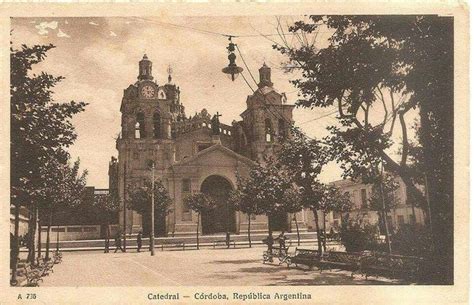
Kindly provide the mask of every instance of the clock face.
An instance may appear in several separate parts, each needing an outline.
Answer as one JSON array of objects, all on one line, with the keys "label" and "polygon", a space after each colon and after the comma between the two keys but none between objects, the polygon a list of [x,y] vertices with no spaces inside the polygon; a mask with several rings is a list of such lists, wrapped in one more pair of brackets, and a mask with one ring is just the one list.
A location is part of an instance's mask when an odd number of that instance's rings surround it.
[{"label": "clock face", "polygon": [[141,92],[142,96],[146,98],[153,98],[155,94],[155,90],[153,86],[149,85],[147,85],[142,87]]}]

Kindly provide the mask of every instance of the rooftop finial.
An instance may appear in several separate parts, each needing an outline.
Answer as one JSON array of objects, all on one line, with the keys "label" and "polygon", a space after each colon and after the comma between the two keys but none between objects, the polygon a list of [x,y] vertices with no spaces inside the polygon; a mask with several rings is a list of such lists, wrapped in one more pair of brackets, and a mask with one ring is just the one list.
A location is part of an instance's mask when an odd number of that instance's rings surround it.
[{"label": "rooftop finial", "polygon": [[171,67],[171,65],[168,65],[167,71],[168,73],[168,83],[171,83],[172,79],[172,75],[173,71]]}]

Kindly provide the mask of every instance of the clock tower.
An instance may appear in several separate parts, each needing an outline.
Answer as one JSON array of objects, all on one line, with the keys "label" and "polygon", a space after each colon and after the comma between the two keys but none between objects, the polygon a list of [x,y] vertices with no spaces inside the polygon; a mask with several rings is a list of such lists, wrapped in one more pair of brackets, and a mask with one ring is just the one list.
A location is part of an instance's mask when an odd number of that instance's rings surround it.
[{"label": "clock tower", "polygon": [[[180,102],[180,92],[178,87],[169,81],[163,86],[159,85],[152,75],[152,63],[145,54],[139,62],[139,73],[136,82],[124,90],[120,111],[122,115],[120,136],[117,140],[116,145],[118,152],[118,181],[119,193],[122,203],[127,200],[127,190],[142,186],[151,179],[151,173],[147,163],[151,160],[155,162],[155,179],[160,179],[166,187],[167,180],[163,177],[166,170],[174,162],[175,156],[175,147],[171,132],[171,126],[175,121],[184,116],[184,108]],[[126,209],[125,216],[122,212],[120,222],[123,228],[124,222],[127,233],[132,231],[133,227],[141,224],[141,216],[131,210]]]}]

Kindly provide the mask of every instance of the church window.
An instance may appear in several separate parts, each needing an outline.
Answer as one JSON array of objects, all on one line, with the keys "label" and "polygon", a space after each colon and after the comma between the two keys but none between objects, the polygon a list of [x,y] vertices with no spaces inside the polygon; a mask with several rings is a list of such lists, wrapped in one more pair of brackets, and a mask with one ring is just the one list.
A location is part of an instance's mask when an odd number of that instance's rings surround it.
[{"label": "church window", "polygon": [[153,124],[154,138],[160,138],[161,134],[161,121],[160,114],[157,112],[155,112],[153,116]]},{"label": "church window", "polygon": [[144,114],[140,112],[139,112],[136,117],[135,132],[135,138],[144,138],[146,137],[145,130]]},{"label": "church window", "polygon": [[266,142],[271,142],[273,141],[272,130],[272,125],[270,119],[267,118],[265,121],[265,138]]},{"label": "church window", "polygon": [[187,193],[191,192],[191,180],[189,179],[183,179],[182,182],[182,192],[186,192]]}]

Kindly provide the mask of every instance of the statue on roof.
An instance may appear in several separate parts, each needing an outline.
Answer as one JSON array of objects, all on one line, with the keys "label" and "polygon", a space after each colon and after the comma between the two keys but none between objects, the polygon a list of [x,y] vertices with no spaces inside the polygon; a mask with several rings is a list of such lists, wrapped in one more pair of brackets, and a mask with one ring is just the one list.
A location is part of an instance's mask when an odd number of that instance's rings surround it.
[{"label": "statue on roof", "polygon": [[214,115],[211,120],[211,125],[212,135],[219,135],[220,133],[220,125],[219,118],[221,115],[217,112],[218,113]]}]

